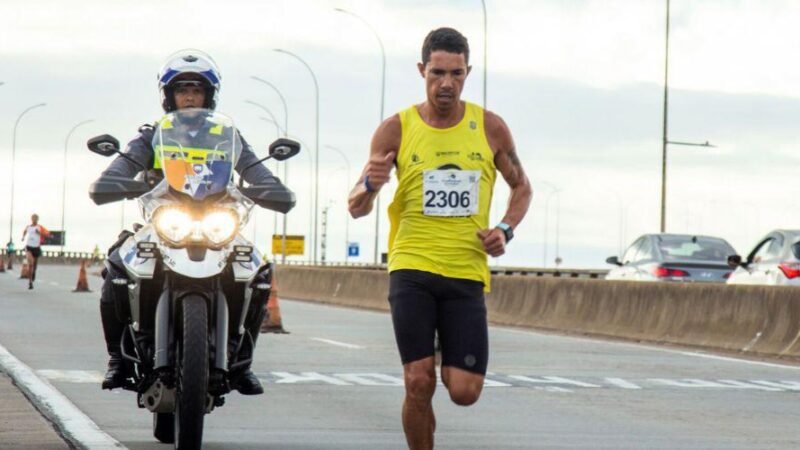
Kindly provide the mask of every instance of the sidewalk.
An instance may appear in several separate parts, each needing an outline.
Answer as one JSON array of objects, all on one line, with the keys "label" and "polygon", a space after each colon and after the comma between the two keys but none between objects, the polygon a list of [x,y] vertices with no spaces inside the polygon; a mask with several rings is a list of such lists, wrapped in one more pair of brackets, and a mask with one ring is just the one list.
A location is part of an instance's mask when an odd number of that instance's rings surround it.
[{"label": "sidewalk", "polygon": [[0,371],[0,449],[26,449],[33,450],[70,449],[69,445],[61,438],[54,428],[35,408],[13,383],[11,379],[4,373]]}]

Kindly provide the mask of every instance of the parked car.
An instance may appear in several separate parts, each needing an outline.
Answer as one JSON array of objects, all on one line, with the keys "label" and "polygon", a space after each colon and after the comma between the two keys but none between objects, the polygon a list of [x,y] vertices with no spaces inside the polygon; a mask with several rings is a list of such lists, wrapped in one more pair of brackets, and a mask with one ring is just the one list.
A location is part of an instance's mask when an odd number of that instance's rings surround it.
[{"label": "parked car", "polygon": [[738,255],[732,255],[729,259],[730,265],[736,269],[727,281],[728,284],[790,285],[800,285],[800,230],[775,230],[764,236],[744,260]]},{"label": "parked car", "polygon": [[616,256],[609,257],[606,262],[616,266],[607,273],[606,280],[658,281],[713,282],[725,282],[732,270],[728,263],[729,253],[735,250],[728,242],[721,238],[706,236],[671,234],[648,234],[640,237],[626,250],[621,259]]}]

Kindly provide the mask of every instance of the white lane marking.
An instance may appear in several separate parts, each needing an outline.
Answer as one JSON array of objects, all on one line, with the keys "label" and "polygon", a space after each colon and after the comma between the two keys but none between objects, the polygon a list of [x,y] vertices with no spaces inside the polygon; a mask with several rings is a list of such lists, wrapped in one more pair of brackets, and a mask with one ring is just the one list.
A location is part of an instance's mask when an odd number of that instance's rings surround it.
[{"label": "white lane marking", "polygon": [[575,386],[579,387],[596,388],[601,386],[592,384],[579,381],[556,376],[547,376],[536,378],[518,375],[510,375],[509,377],[513,379],[530,383],[541,384],[558,384]]},{"label": "white lane marking", "polygon": [[773,368],[797,370],[800,370],[800,365],[795,365],[772,363],[732,357],[722,356],[699,352],[693,352],[660,347],[654,345],[627,343],[629,342],[618,342],[594,338],[583,337],[554,333],[548,333],[536,331],[515,329],[498,326],[490,326],[490,329],[516,334],[522,334],[543,337],[556,337],[581,341],[588,341],[597,344],[606,344],[610,346],[622,346],[640,349],[645,349],[688,356],[719,360],[723,361],[756,365]]},{"label": "white lane marking", "polygon": [[294,374],[287,372],[271,372],[274,375],[280,378],[274,382],[278,384],[293,384],[301,382],[322,382],[334,385],[345,386],[349,386],[353,384],[331,376],[325,375],[315,372],[302,372],[299,374]]},{"label": "white lane marking", "polygon": [[355,384],[369,386],[404,386],[404,382],[401,378],[389,375],[377,373],[338,373],[333,376]]},{"label": "white lane marking", "polygon": [[712,381],[696,379],[687,379],[679,380],[656,378],[652,378],[648,381],[674,387],[691,388],[729,388],[733,386],[723,384]]},{"label": "white lane marking", "polygon": [[638,389],[642,389],[641,387],[635,384],[623,379],[619,378],[605,378],[605,381],[612,385],[625,389],[630,389],[634,390]]},{"label": "white lane marking", "polygon": [[78,383],[100,383],[103,379],[103,375],[98,371],[72,370],[38,370],[37,373],[41,376],[50,380],[59,382]]},{"label": "white lane marking", "polygon": [[0,345],[0,365],[3,369],[14,381],[37,405],[44,414],[57,425],[64,435],[79,447],[95,449],[122,449],[126,448],[119,442],[103,431],[87,416],[48,382],[37,376],[32,369],[13,356],[6,348]]},{"label": "white lane marking", "polygon": [[[484,387],[522,388],[550,392],[563,392],[570,393],[580,388],[618,388],[628,390],[651,390],[665,387],[687,389],[737,390],[746,389],[770,392],[800,391],[800,380],[745,380],[723,379],[715,380],[651,378],[632,381],[616,377],[595,377],[579,380],[557,376],[539,376],[500,374],[489,372],[485,381]],[[266,372],[257,374],[265,384],[300,384],[346,386],[403,387],[403,377],[394,373],[365,372],[343,373],[294,372]],[[102,378],[101,371],[69,370],[50,370],[37,370],[39,375],[52,381],[71,383],[98,383]]]},{"label": "white lane marking", "polygon": [[664,349],[664,351],[681,354],[688,356],[698,357],[717,360],[757,365],[766,367],[787,369],[796,370],[800,370],[800,366],[796,366],[781,364],[771,363],[760,361],[755,361],[730,357],[721,356],[695,352],[679,351]]},{"label": "white lane marking", "polygon": [[312,340],[346,348],[355,349],[364,349],[365,347],[353,344],[346,343],[329,339],[319,338],[313,337],[315,338],[309,338]]},{"label": "white lane marking", "polygon": [[739,388],[746,389],[754,389],[775,392],[780,392],[784,389],[778,388],[765,386],[736,380],[723,379],[721,380],[717,380],[721,383]]},{"label": "white lane marking", "polygon": [[762,380],[749,380],[753,383],[773,387],[780,389],[795,391],[800,391],[800,382],[788,381],[784,381],[778,382]]}]

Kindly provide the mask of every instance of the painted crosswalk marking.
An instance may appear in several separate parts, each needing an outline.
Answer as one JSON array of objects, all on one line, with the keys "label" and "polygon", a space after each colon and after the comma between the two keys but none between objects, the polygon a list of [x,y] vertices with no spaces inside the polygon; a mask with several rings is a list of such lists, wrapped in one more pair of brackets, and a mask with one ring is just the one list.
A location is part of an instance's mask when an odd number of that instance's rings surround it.
[{"label": "painted crosswalk marking", "polygon": [[[638,390],[662,390],[677,389],[700,390],[752,390],[766,393],[781,392],[800,392],[800,380],[745,380],[723,379],[671,378],[651,378],[625,379],[618,377],[571,377],[555,375],[526,375],[489,373],[486,378],[484,386],[495,388],[518,388],[557,393],[570,393],[579,390],[609,389]],[[322,385],[346,387],[392,387],[397,388],[403,386],[403,375],[398,373],[364,372],[342,372],[326,373],[313,371],[290,372],[286,371],[257,372],[260,380],[265,384],[284,385]],[[53,382],[66,383],[100,383],[103,377],[102,372],[87,370],[55,370],[49,369],[36,371],[40,376]]]}]

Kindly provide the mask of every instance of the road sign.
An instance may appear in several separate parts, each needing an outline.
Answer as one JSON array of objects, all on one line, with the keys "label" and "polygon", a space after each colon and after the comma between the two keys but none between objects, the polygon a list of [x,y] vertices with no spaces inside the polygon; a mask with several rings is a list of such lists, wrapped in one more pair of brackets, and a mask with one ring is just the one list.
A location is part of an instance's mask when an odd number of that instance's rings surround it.
[{"label": "road sign", "polygon": [[[304,255],[304,235],[286,235],[286,255]],[[272,235],[272,251],[273,255],[278,255],[282,254],[282,235]]]},{"label": "road sign", "polygon": [[51,246],[59,246],[65,244],[65,231],[50,230],[50,235],[44,238],[42,245]]},{"label": "road sign", "polygon": [[348,245],[348,257],[358,257],[359,255],[359,243],[357,242],[349,242]]}]

